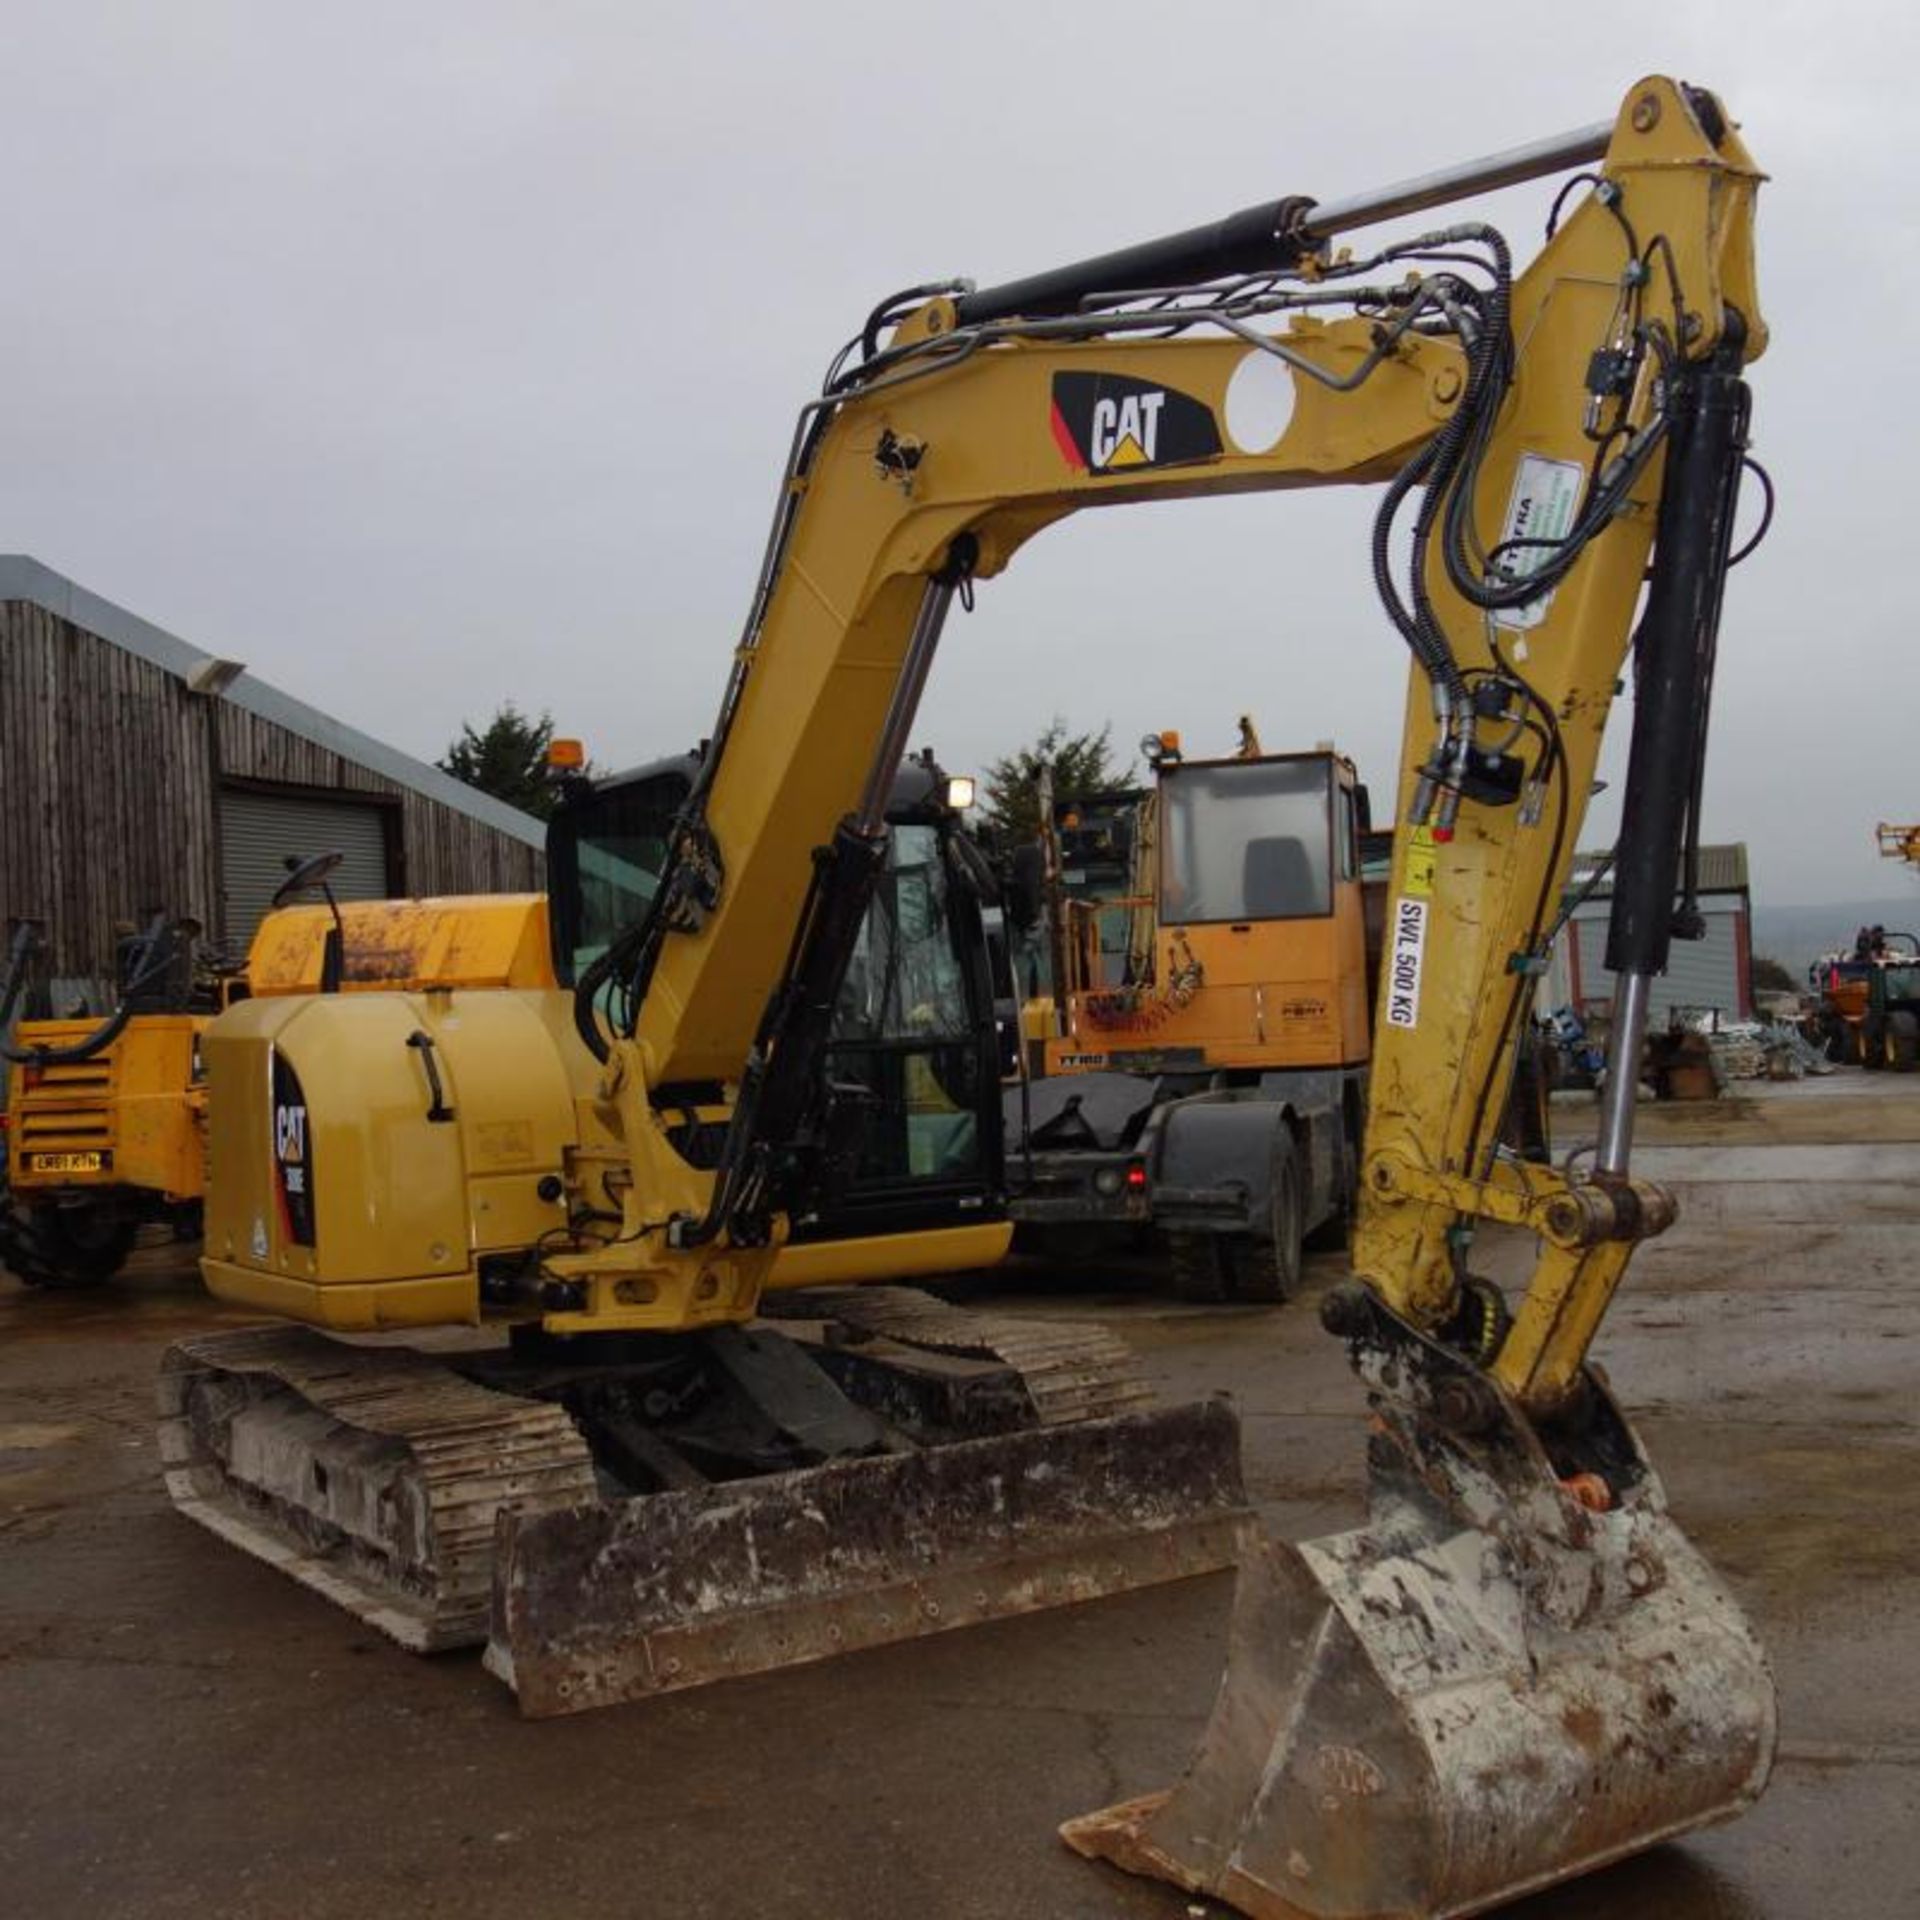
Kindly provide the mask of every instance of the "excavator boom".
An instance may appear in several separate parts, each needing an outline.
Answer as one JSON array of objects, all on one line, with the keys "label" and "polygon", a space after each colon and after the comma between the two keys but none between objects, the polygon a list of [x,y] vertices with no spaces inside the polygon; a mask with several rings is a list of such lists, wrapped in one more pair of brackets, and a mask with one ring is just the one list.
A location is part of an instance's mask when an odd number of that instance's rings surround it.
[{"label": "excavator boom", "polygon": [[[1299,1545],[1265,1541],[1243,1560],[1225,1676],[1207,1736],[1177,1788],[1068,1823],[1077,1849],[1224,1899],[1261,1920],[1471,1914],[1746,1807],[1765,1786],[1776,1734],[1772,1676],[1741,1610],[1672,1521],[1657,1474],[1586,1353],[1635,1246],[1672,1222],[1672,1198],[1630,1172],[1632,1104],[1649,987],[1691,908],[1673,889],[1696,841],[1705,721],[1749,410],[1741,366],[1765,344],[1752,279],[1750,222],[1757,172],[1710,95],[1652,80],[1628,97],[1590,200],[1510,290],[1514,374],[1501,406],[1467,431],[1476,450],[1447,475],[1447,429],[1407,485],[1421,487],[1413,593],[1388,605],[1421,665],[1410,689],[1354,1268],[1362,1283],[1329,1296],[1323,1313],[1371,1393],[1370,1518],[1355,1532]],[[1530,1165],[1502,1149],[1497,1132],[1535,979],[1544,966],[1644,574],[1649,586],[1635,641],[1635,719],[1608,958],[1619,979],[1601,1144],[1588,1178]],[[1513,1303],[1471,1269],[1475,1231],[1503,1225],[1538,1236],[1532,1280]],[[1590,242],[1610,230],[1614,269],[1571,276],[1554,254],[1584,217]],[[1665,260],[1664,312],[1636,298],[1654,256]],[[1583,376],[1566,356],[1581,335],[1593,346]]]}]

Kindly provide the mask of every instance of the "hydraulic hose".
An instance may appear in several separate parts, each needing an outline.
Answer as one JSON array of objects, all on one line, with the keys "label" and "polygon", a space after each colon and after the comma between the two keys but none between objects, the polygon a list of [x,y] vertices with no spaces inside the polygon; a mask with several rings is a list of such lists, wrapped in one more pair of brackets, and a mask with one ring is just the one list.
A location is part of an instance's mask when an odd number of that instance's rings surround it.
[{"label": "hydraulic hose", "polygon": [[[122,988],[117,1006],[92,1032],[78,1041],[63,1047],[18,1049],[0,1038],[0,1058],[31,1068],[78,1063],[95,1057],[115,1042],[132,1017],[136,993],[172,962],[168,948],[169,916],[156,913],[142,937],[138,965],[131,971]],[[41,943],[29,923],[22,923],[15,936],[5,992],[0,997],[0,1033],[4,1032],[26,978],[27,964]]]}]

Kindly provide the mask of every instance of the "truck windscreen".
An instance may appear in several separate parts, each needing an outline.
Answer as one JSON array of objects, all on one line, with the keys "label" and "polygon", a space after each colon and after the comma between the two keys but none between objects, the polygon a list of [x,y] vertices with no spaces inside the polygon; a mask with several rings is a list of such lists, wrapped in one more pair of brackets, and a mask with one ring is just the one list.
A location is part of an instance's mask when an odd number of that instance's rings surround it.
[{"label": "truck windscreen", "polygon": [[1332,911],[1332,766],[1327,758],[1315,757],[1194,764],[1162,772],[1161,918],[1164,925],[1321,917]]}]

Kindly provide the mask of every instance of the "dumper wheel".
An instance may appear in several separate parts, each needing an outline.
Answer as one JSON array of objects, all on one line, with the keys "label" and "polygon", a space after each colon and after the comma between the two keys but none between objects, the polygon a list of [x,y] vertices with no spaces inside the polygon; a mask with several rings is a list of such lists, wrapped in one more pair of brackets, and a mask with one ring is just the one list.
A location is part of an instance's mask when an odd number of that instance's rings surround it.
[{"label": "dumper wheel", "polygon": [[117,1274],[131,1252],[139,1224],[114,1206],[84,1204],[75,1207],[41,1206],[14,1216],[15,1237],[8,1249],[8,1263],[26,1285],[52,1289],[84,1287],[103,1284]]},{"label": "dumper wheel", "polygon": [[1920,1061],[1920,1018],[1910,1011],[1896,1010],[1888,1016],[1886,1034],[1887,1062],[1896,1072],[1911,1072]]}]

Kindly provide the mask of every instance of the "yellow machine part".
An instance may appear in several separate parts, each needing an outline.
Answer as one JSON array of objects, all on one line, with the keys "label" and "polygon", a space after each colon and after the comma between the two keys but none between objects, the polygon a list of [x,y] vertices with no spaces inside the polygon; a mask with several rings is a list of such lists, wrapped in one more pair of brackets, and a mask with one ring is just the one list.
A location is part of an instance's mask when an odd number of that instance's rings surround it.
[{"label": "yellow machine part", "polygon": [[1157,981],[1176,982],[1197,966],[1199,983],[1189,994],[1170,986],[1130,1004],[1116,993],[1076,993],[1062,1003],[1070,1030],[1046,1041],[1046,1071],[1051,1074],[1116,1064],[1131,1050],[1192,1051],[1210,1068],[1259,1069],[1354,1066],[1366,1061],[1370,1051],[1363,914],[1359,888],[1343,884],[1335,890],[1335,912],[1318,919],[1207,924],[1159,929],[1155,937]]},{"label": "yellow machine part", "polygon": [[[108,1046],[87,1060],[12,1069],[9,1091],[8,1173],[16,1194],[43,1189],[130,1188],[176,1201],[200,1199],[206,1190],[205,1100],[198,1043],[212,1016],[193,1014],[137,1014]],[[540,989],[554,986],[544,895],[501,895],[342,903],[347,963],[343,991],[445,988]],[[333,917],[325,906],[300,904],[266,916],[250,949],[247,990],[255,998],[315,995],[320,988],[325,938]],[[57,1051],[85,1039],[99,1023],[88,1020],[22,1022],[19,1043]]]},{"label": "yellow machine part", "polygon": [[[480,1319],[479,1260],[529,1250],[567,1223],[560,1185],[568,1155],[591,1130],[597,1077],[571,1038],[571,1000],[554,983],[544,895],[503,895],[344,903],[346,973],[340,998],[318,993],[330,911],[323,906],[284,907],[265,918],[250,950],[248,992],[222,1015],[139,1015],[91,1060],[12,1070],[7,1172],[14,1192],[128,1189],[208,1203],[204,1273],[219,1298],[341,1331],[473,1323]],[[784,1288],[920,1275],[994,1263],[1005,1254],[1010,1228],[990,1224],[933,1234],[812,1243],[767,1254],[764,1286]],[[23,1022],[20,1041],[56,1050],[86,1038],[97,1021]],[[415,1033],[429,1037],[452,1117],[428,1119],[430,1091]],[[308,1179],[309,1238],[297,1234],[288,1173]],[[615,1316],[623,1324],[659,1324],[657,1303],[630,1301]],[[379,1010],[343,1018],[342,1003],[385,995]],[[279,1098],[275,1077],[298,1088],[305,1099]]]},{"label": "yellow machine part", "polygon": [[527,1248],[566,1223],[556,1184],[544,1199],[541,1182],[556,1173],[575,1129],[572,1085],[542,1016],[542,995],[504,992],[260,997],[228,1009],[204,1039],[210,1097],[210,1181],[204,1267],[209,1288],[220,1297],[334,1328],[374,1328],[478,1321],[478,1256]]},{"label": "yellow machine part", "polygon": [[[555,985],[549,945],[547,902],[542,894],[511,894],[341,903],[345,965],[343,989],[395,990],[508,988],[536,989]],[[255,998],[319,991],[326,936],[333,924],[332,911],[318,903],[280,908],[263,920],[249,951],[248,987]]]},{"label": "yellow machine part", "polygon": [[[199,1198],[206,1184],[198,1120],[205,1101],[199,1086],[197,1049],[207,1018],[182,1014],[136,1016],[109,1047],[88,1060],[12,1068],[9,1091],[8,1178],[17,1195],[43,1188],[137,1187],[176,1201]],[[23,1022],[17,1030],[18,1044],[56,1050],[83,1041],[100,1023],[91,1019]]]},{"label": "yellow machine part", "polygon": [[1334,913],[1319,919],[1207,925],[1161,931],[1158,942],[1162,970],[1178,965],[1183,951],[1203,968],[1205,988],[1167,1022],[1166,1033],[1203,1049],[1209,1060],[1244,1067],[1346,1066],[1364,1062],[1370,1054],[1363,919],[1358,885],[1337,886]]},{"label": "yellow machine part", "polygon": [[1010,1249],[1014,1229],[1011,1222],[985,1222],[980,1224],[843,1240],[826,1240],[783,1245],[777,1252],[763,1290],[769,1292],[873,1281],[902,1281],[996,1265]]},{"label": "yellow machine part", "polygon": [[1920,865],[1920,825],[1906,824],[1892,824],[1881,822],[1875,828],[1878,851],[1882,857],[1902,859],[1911,865]]},{"label": "yellow machine part", "polygon": [[[571,996],[559,991],[434,991],[418,993],[274,996],[239,1002],[209,1027],[204,1043],[209,1092],[209,1183],[203,1275],[217,1297],[339,1331],[477,1323],[484,1315],[479,1263],[565,1239],[564,1171],[570,1160],[618,1155],[596,1115],[599,1088],[585,1051],[571,1042]],[[766,1248],[748,1268],[717,1259],[681,1298],[634,1281],[612,1282],[588,1315],[547,1312],[553,1331],[696,1324],[742,1318],[758,1288],[780,1289],[936,1273],[994,1263],[1006,1253],[1011,1227],[995,1222],[940,1231]],[[500,1313],[523,1318],[535,1307],[501,1302]]]}]

